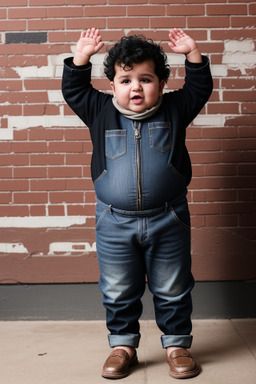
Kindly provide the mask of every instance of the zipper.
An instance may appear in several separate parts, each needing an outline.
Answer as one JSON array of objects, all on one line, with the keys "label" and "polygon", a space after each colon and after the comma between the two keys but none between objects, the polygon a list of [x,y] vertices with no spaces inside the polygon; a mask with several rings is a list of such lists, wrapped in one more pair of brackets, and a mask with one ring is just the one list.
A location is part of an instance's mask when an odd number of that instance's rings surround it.
[{"label": "zipper", "polygon": [[141,131],[140,133],[141,127],[141,123],[137,121],[134,121],[135,142],[136,158],[136,172],[137,198],[137,210],[142,210],[142,196],[141,177]]}]

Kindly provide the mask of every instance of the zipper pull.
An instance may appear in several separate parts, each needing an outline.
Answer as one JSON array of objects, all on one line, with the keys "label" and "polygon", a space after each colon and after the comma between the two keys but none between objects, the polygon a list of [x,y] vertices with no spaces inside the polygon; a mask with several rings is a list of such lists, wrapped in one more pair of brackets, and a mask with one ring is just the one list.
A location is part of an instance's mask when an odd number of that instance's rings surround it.
[{"label": "zipper pull", "polygon": [[139,123],[135,122],[134,126],[135,132],[135,137],[136,139],[140,139],[141,137],[140,131],[141,125],[141,123]]}]

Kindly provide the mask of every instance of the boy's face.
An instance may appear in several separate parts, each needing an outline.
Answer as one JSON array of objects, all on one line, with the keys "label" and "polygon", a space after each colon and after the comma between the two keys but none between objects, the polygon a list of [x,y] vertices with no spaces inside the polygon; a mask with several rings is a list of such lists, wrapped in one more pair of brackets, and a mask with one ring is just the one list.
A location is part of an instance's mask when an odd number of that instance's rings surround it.
[{"label": "boy's face", "polygon": [[115,65],[115,76],[112,82],[110,83],[114,94],[120,106],[137,113],[142,112],[153,107],[157,102],[158,99],[162,94],[164,83],[163,79],[160,83],[158,76],[155,73],[155,63],[151,59],[138,64],[133,64],[133,68],[129,70],[124,70],[121,66]]}]

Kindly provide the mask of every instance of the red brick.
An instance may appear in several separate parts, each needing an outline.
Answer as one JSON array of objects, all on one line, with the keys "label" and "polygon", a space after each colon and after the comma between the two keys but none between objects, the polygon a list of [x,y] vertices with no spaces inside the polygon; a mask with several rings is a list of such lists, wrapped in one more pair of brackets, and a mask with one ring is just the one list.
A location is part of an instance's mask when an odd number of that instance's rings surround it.
[{"label": "red brick", "polygon": [[67,153],[65,152],[72,153],[76,153],[83,152],[83,143],[81,142],[50,142],[49,145],[49,152],[53,152],[60,153],[62,152]]},{"label": "red brick", "polygon": [[43,8],[37,8],[25,7],[23,8],[10,8],[8,11],[8,18],[11,19],[24,19],[37,18],[41,19],[47,17],[47,11],[45,7]]},{"label": "red brick", "polygon": [[253,212],[254,208],[254,203],[236,202],[226,202],[225,204],[221,204],[221,213],[224,214],[243,214]]},{"label": "red brick", "polygon": [[222,28],[229,27],[229,18],[228,16],[224,16],[214,17],[216,16],[208,17],[198,17],[188,16],[187,18],[188,28]]},{"label": "red brick", "polygon": [[[32,6],[48,6],[46,5],[53,6],[63,5],[65,4],[65,0],[29,0],[29,5]],[[74,1],[73,2],[74,4]]]},{"label": "red brick", "polygon": [[150,18],[150,24],[151,28],[167,28],[169,33],[169,29],[178,25],[181,28],[185,28],[186,26],[186,17],[184,16],[179,16],[175,17],[169,18],[158,17],[154,17]]},{"label": "red brick", "polygon": [[205,226],[208,227],[236,227],[238,223],[238,219],[236,215],[209,215],[205,217]]},{"label": "red brick", "polygon": [[69,167],[65,166],[63,167],[49,167],[48,170],[48,176],[51,178],[68,178],[81,177],[82,175],[82,171],[81,167]]},{"label": "red brick", "polygon": [[256,112],[256,103],[242,103],[241,107],[242,113],[247,114],[255,114]]},{"label": "red brick", "polygon": [[22,6],[26,6],[27,4],[27,0],[12,0],[10,3],[10,0],[1,0],[0,8],[1,7],[9,7],[7,8],[11,7]]},{"label": "red brick", "polygon": [[88,128],[84,128],[80,129],[79,128],[75,129],[66,129],[65,132],[65,140],[70,141],[85,140],[89,140],[90,138],[90,133]]},{"label": "red brick", "polygon": [[84,201],[84,193],[82,192],[61,192],[63,193],[57,192],[52,192],[54,193],[50,193],[49,198],[50,203],[83,203]]},{"label": "red brick", "polygon": [[31,205],[29,208],[29,212],[30,216],[45,216],[46,214],[46,206],[44,205]]},{"label": "red brick", "polygon": [[15,130],[14,131],[14,141],[27,141],[28,139],[28,130],[26,129],[24,129],[19,131]]},{"label": "red brick", "polygon": [[[68,5],[99,5],[107,4],[107,0],[67,0],[64,2]],[[111,4],[110,2],[109,4]]]},{"label": "red brick", "polygon": [[3,206],[2,204],[0,211],[0,216],[3,217],[24,217],[29,215],[29,210],[28,206]]},{"label": "red brick", "polygon": [[239,215],[239,225],[242,226],[246,227],[251,226],[255,227],[256,225],[256,216],[254,213],[250,215]]},{"label": "red brick", "polygon": [[212,190],[209,190],[205,191],[193,191],[193,202],[206,202],[225,201],[235,201],[236,199],[236,191],[232,190],[218,190],[210,191]]},{"label": "red brick", "polygon": [[255,124],[255,116],[251,115],[242,115],[240,116],[228,118],[226,119],[225,126],[235,126],[233,125],[242,126],[247,125],[251,126],[251,125]]},{"label": "red brick", "polygon": [[94,188],[93,183],[91,179],[78,179],[70,180],[68,179],[66,184],[67,190],[80,190],[84,191],[89,190],[94,190]]},{"label": "red brick", "polygon": [[213,151],[220,150],[221,146],[220,141],[218,140],[187,140],[187,146],[190,152],[196,151],[194,152],[205,151]]},{"label": "red brick", "polygon": [[232,29],[228,29],[226,30],[214,30],[210,31],[212,41],[213,40],[222,40],[220,41],[227,40],[237,40],[249,38],[253,38],[254,33],[253,30],[249,29],[237,29],[239,30]]},{"label": "red brick", "polygon": [[218,6],[214,5],[211,5],[207,4],[206,6],[207,14],[210,15],[235,15],[233,14],[242,15],[246,15],[247,13],[247,5],[245,4],[238,4],[240,5],[234,4],[219,4]]},{"label": "red brick", "polygon": [[2,98],[0,94],[0,100],[5,99],[3,102],[8,102],[12,104],[17,104],[23,103],[21,104],[30,103],[40,103],[47,102],[48,100],[48,96],[47,92],[10,92],[7,94],[2,94]]},{"label": "red brick", "polygon": [[226,89],[253,89],[255,85],[255,83],[254,79],[238,78],[240,79],[228,79],[226,78],[221,80],[222,87],[223,87]]},{"label": "red brick", "polygon": [[256,175],[256,168],[255,163],[251,164],[238,164],[238,175]]},{"label": "red brick", "polygon": [[190,190],[210,189],[220,189],[221,185],[221,181],[220,178],[216,177],[193,177],[189,187]]},{"label": "red brick", "polygon": [[7,204],[12,203],[12,194],[10,193],[0,193],[0,204]]},{"label": "red brick", "polygon": [[189,15],[204,15],[205,13],[204,6],[202,5],[181,5],[183,6],[177,5],[169,5],[171,6],[167,6],[167,15],[171,16],[175,15],[173,16],[182,15],[180,16]]},{"label": "red brick", "polygon": [[77,205],[68,205],[67,209],[68,215],[75,215],[82,216],[80,215],[89,216],[94,216],[95,214],[95,205],[79,205],[75,204]]},{"label": "red brick", "polygon": [[88,203],[96,203],[96,198],[94,190],[93,192],[86,192],[85,195],[85,202]]},{"label": "red brick", "polygon": [[110,17],[122,16],[126,16],[126,6],[115,7],[111,6],[95,6],[93,7],[89,6],[84,8],[84,16],[87,17],[96,17],[100,15],[101,17],[105,17],[112,16]]},{"label": "red brick", "polygon": [[59,107],[55,105],[43,104],[39,104],[41,105],[24,105],[24,116],[34,116],[53,115],[59,115]]},{"label": "red brick", "polygon": [[20,21],[14,20],[3,20],[5,21],[0,21],[0,31],[25,31],[26,29],[26,21],[24,20],[18,20]]},{"label": "red brick", "polygon": [[225,103],[221,102],[223,103],[208,103],[207,109],[209,114],[218,114],[216,113],[225,114],[238,114],[239,112],[239,103],[235,103],[233,102],[229,103]]},{"label": "red brick", "polygon": [[248,17],[231,16],[231,26],[232,28],[245,27],[245,26],[248,28],[255,27],[256,25],[256,17]]},{"label": "red brick", "polygon": [[141,29],[150,27],[149,26],[149,19],[145,17],[133,17],[128,18],[124,17],[120,18],[114,18],[110,17],[109,19],[108,17],[108,28],[111,29],[119,29],[124,27],[125,25],[125,28],[141,28]]},{"label": "red brick", "polygon": [[[95,28],[104,29],[106,28],[106,19],[104,18],[83,18],[79,19],[67,19],[66,22],[66,29],[68,30],[73,29],[78,30],[90,28],[95,27]],[[79,33],[78,33],[76,41],[79,37]],[[108,27],[110,28],[109,25],[108,23]]]},{"label": "red brick", "polygon": [[14,193],[14,203],[17,204],[30,204],[47,203],[48,201],[48,194],[46,193],[34,193],[29,192],[25,193]]},{"label": "red brick", "polygon": [[[125,3],[125,4],[129,5],[127,4],[147,4],[148,2],[148,0],[126,0]],[[122,0],[110,0],[108,1],[110,5],[119,4],[124,4],[124,1]],[[161,2],[162,4],[162,1]]]},{"label": "red brick", "polygon": [[91,155],[85,154],[86,153],[82,153],[80,154],[67,154],[66,157],[66,164],[69,165],[83,165],[90,164],[91,159]]},{"label": "red brick", "polygon": [[26,180],[2,180],[0,184],[0,190],[3,191],[24,191],[28,190],[29,186],[29,182]]},{"label": "red brick", "polygon": [[44,19],[42,20],[28,20],[28,29],[29,31],[34,30],[47,30],[45,31],[52,30],[64,30],[64,20],[53,19],[53,20],[48,19]]},{"label": "red brick", "polygon": [[0,106],[0,116],[8,115],[11,116],[17,116],[22,115],[22,107],[17,105],[7,105],[5,106]]},{"label": "red brick", "polygon": [[47,8],[47,17],[50,18],[63,18],[78,17],[82,17],[83,15],[83,9],[80,5],[80,7],[61,7],[55,8],[57,7],[51,7]]},{"label": "red brick", "polygon": [[38,167],[17,167],[19,168],[14,168],[14,178],[26,179],[27,178],[43,178],[47,177],[47,172],[46,168]]},{"label": "red brick", "polygon": [[20,80],[2,80],[4,81],[0,81],[0,89],[3,91],[18,91],[22,90],[22,81]]},{"label": "red brick", "polygon": [[12,168],[0,167],[0,179],[6,178],[8,179],[12,178]]},{"label": "red brick", "polygon": [[53,90],[57,90],[61,89],[61,80],[57,79],[37,79],[33,80],[26,80],[24,81],[24,85],[26,90],[48,90],[52,89]]},{"label": "red brick", "polygon": [[13,152],[18,153],[39,153],[46,152],[47,150],[47,144],[44,142],[32,143],[34,142],[27,142],[21,143],[14,143],[12,144]]},{"label": "red brick", "polygon": [[238,127],[238,137],[243,138],[248,137],[246,138],[250,137],[254,139],[255,139],[255,125],[251,126],[250,128],[250,126]]},{"label": "red brick", "polygon": [[243,91],[244,90],[240,91],[239,90],[233,91],[228,91],[224,90],[223,93],[223,101],[235,101],[239,100],[241,102],[248,101],[248,102],[252,101],[256,101],[256,92],[254,91],[247,91],[249,90]]},{"label": "red brick", "polygon": [[65,190],[66,188],[66,181],[64,180],[31,180],[31,191],[46,191],[61,190]]},{"label": "red brick", "polygon": [[65,215],[64,208],[62,205],[58,206],[59,205],[55,206],[51,205],[48,208],[49,216],[63,216]]},{"label": "red brick", "polygon": [[34,128],[29,130],[29,139],[32,141],[40,141],[45,140],[49,141],[54,140],[63,140],[64,132],[62,129],[55,129],[53,128],[49,129],[43,128],[39,127],[41,128]]},{"label": "red brick", "polygon": [[128,16],[164,16],[165,14],[165,6],[157,5],[159,6],[153,6],[144,5],[140,6],[128,6],[127,9]]},{"label": "red brick", "polygon": [[206,202],[208,203],[191,203],[189,206],[190,211],[192,215],[194,214],[203,215],[208,215],[215,214],[215,215],[220,213],[220,204],[218,203],[212,203]]},{"label": "red brick", "polygon": [[18,165],[20,166],[29,165],[29,155],[21,155],[13,154],[9,154],[7,155],[1,155],[0,158],[0,165],[7,165],[5,166],[13,165],[11,166]]},{"label": "red brick", "polygon": [[200,228],[205,226],[205,218],[204,216],[200,216],[196,215],[196,216],[191,215],[191,228]]},{"label": "red brick", "polygon": [[30,155],[30,161],[32,166],[35,165],[64,165],[64,158],[65,160],[64,154],[42,154],[36,155],[38,154],[32,155],[34,154]]},{"label": "red brick", "polygon": [[255,15],[256,13],[256,4],[255,3],[251,3],[250,5],[249,3],[249,14],[251,15]]}]

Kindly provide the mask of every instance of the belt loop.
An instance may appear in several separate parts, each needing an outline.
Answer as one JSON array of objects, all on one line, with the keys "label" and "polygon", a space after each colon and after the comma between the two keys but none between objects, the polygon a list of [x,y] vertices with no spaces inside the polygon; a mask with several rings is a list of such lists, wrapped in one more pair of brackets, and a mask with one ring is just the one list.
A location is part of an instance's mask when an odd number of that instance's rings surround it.
[{"label": "belt loop", "polygon": [[109,205],[109,210],[112,215],[113,213],[112,205]]},{"label": "belt loop", "polygon": [[168,202],[165,202],[165,212],[169,211],[168,210]]}]

